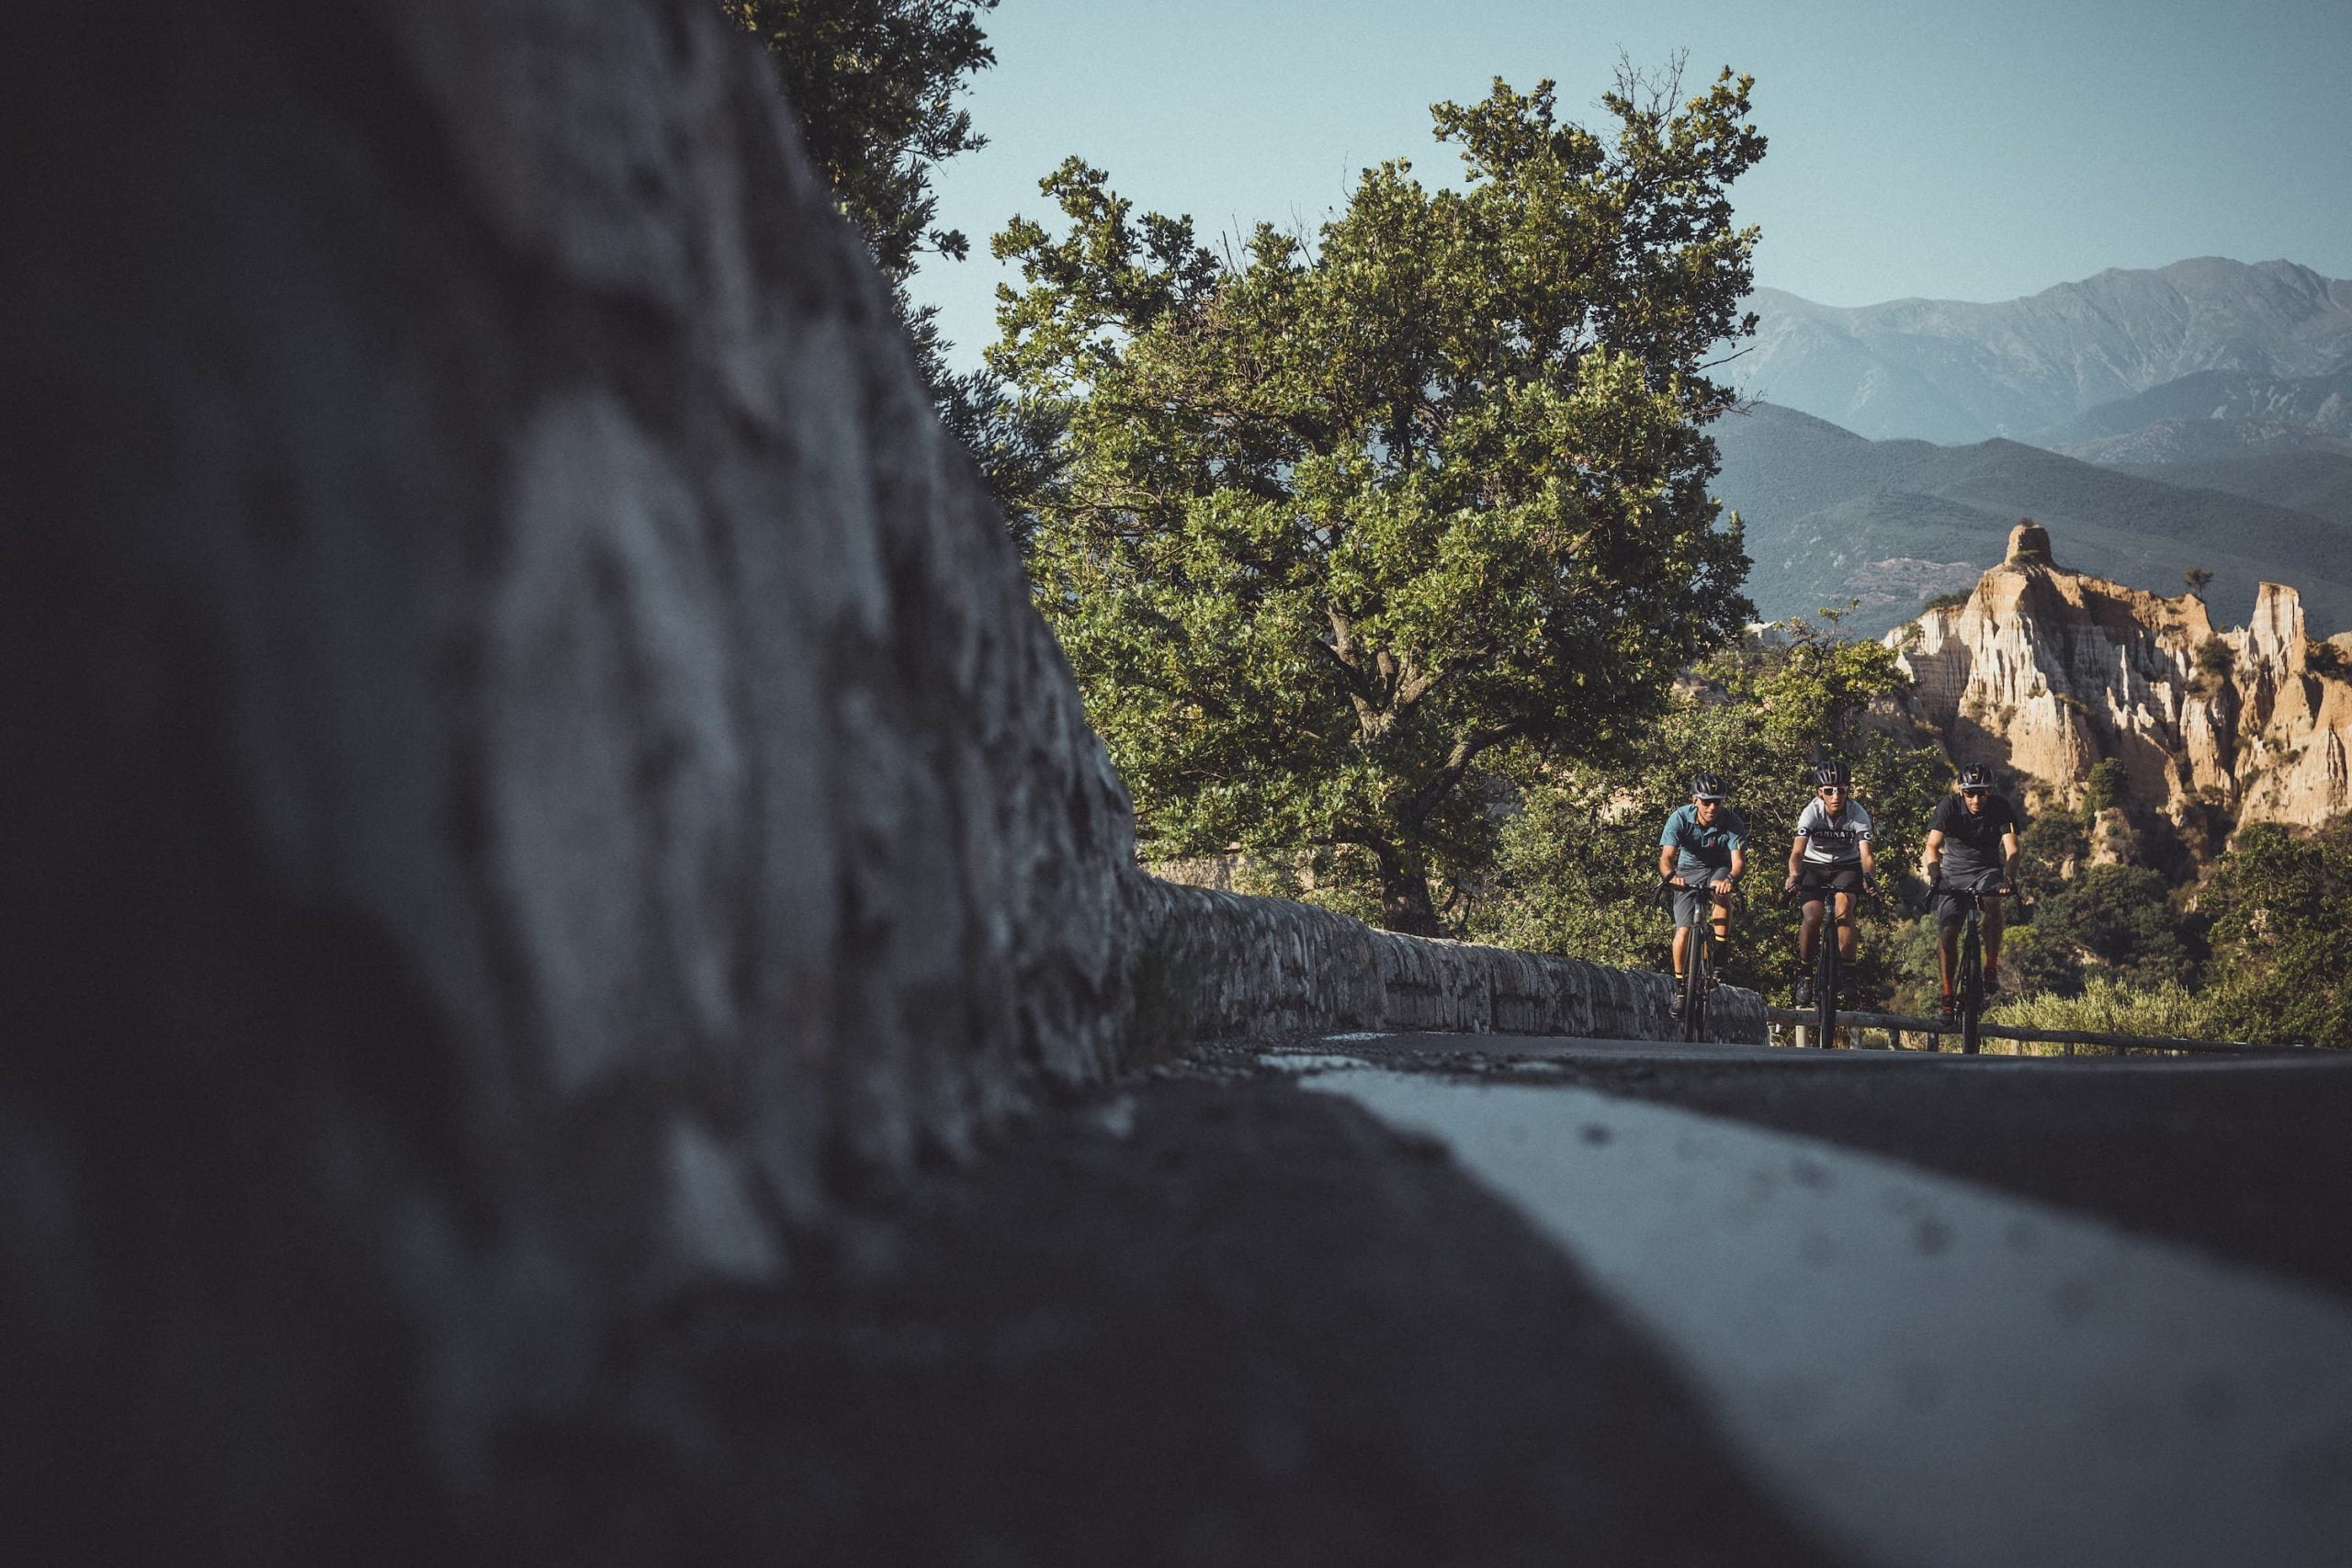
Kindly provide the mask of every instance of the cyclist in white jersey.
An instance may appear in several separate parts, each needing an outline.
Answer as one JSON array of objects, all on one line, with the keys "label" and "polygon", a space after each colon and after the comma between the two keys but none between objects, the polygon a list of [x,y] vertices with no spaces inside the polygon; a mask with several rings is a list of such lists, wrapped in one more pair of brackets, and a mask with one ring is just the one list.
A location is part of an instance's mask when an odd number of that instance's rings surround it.
[{"label": "cyclist in white jersey", "polygon": [[1800,952],[1805,977],[1797,984],[1797,1006],[1813,1005],[1811,975],[1815,948],[1825,916],[1825,901],[1834,901],[1839,959],[1849,965],[1856,947],[1856,894],[1875,887],[1875,860],[1871,842],[1872,822],[1867,810],[1850,798],[1850,773],[1845,762],[1833,761],[1815,767],[1816,799],[1807,805],[1798,820],[1789,860],[1786,891],[1803,893]]}]

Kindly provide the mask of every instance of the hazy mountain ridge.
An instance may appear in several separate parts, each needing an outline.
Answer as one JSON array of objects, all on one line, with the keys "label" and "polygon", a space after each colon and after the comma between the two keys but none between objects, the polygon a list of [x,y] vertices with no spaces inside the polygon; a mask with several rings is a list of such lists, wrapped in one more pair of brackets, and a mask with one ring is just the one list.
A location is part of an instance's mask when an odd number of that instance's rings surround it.
[{"label": "hazy mountain ridge", "polygon": [[2309,450],[2271,455],[2119,467],[2120,471],[2182,488],[2203,489],[2257,500],[2307,513],[2352,528],[2352,455],[2335,451]]},{"label": "hazy mountain ridge", "polygon": [[[2009,531],[2021,516],[2034,517],[2064,539],[2069,567],[2153,592],[2177,592],[2184,568],[2199,564],[2215,573],[2207,596],[2223,622],[2249,614],[2262,581],[2290,583],[2298,589],[2316,630],[2352,626],[2352,529],[2342,520],[2215,489],[2188,487],[2096,465],[2006,439],[1948,447],[1914,440],[1874,441],[1799,412],[1763,403],[1711,426],[1724,460],[1714,492],[1743,516],[1753,569],[1747,590],[1766,618],[1780,618],[1860,598],[1852,629],[1875,633],[1913,616],[1927,594],[1969,586],[2003,558]],[[2320,471],[2307,477],[2324,498],[2334,476]]]},{"label": "hazy mountain ridge", "polygon": [[2114,270],[1999,304],[1907,299],[1853,309],[1820,305],[1775,289],[1758,288],[1749,301],[1760,319],[1757,336],[1726,371],[1745,393],[1821,417],[1871,439],[1920,438],[1954,446],[2002,435],[2023,437],[2064,426],[2090,411],[2200,373],[2222,372],[2282,380],[2352,374],[2352,281],[2329,279],[2292,263],[2198,258],[2154,270]]}]

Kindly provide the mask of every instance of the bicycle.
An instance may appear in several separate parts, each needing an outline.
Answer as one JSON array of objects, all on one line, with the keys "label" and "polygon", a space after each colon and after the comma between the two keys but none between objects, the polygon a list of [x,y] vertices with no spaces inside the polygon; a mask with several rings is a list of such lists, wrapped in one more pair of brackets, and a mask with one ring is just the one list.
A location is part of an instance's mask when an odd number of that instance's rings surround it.
[{"label": "bicycle", "polygon": [[[1838,991],[1843,959],[1839,950],[1835,893],[1827,889],[1814,890],[1809,898],[1807,889],[1801,885],[1785,895],[1792,906],[1802,911],[1804,903],[1817,899],[1825,904],[1824,919],[1816,939],[1814,984],[1817,1034],[1821,1049],[1834,1048]],[[1866,878],[1854,898],[1875,894],[1875,883]]]},{"label": "bicycle", "polygon": [[[1691,929],[1692,934],[1686,955],[1685,971],[1680,979],[1683,999],[1682,1039],[1689,1043],[1705,1040],[1705,1014],[1709,998],[1718,982],[1723,942],[1716,931],[1712,908],[1713,893]],[[1678,893],[1705,890],[1711,886],[1703,883],[1697,889],[1679,877],[1660,879],[1658,895],[1671,914]],[[1736,900],[1739,893],[1736,882],[1729,898]]]},{"label": "bicycle", "polygon": [[1960,1019],[1962,1054],[1979,1054],[1982,1015],[1985,1001],[1981,929],[1982,902],[1985,897],[2015,892],[1999,869],[1983,871],[1968,885],[1946,885],[1939,874],[1935,890],[1963,902],[1966,912],[1962,929],[1955,986],[1955,1010]]}]

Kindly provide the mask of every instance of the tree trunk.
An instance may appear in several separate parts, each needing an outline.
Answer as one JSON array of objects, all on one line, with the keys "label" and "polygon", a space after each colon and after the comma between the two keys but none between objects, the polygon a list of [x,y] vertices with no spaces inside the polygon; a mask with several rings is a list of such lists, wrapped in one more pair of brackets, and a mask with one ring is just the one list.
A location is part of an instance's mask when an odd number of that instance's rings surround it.
[{"label": "tree trunk", "polygon": [[1382,880],[1382,925],[1387,929],[1406,934],[1427,937],[1441,937],[1445,935],[1435,911],[1426,870],[1418,858],[1385,852],[1375,852]]}]

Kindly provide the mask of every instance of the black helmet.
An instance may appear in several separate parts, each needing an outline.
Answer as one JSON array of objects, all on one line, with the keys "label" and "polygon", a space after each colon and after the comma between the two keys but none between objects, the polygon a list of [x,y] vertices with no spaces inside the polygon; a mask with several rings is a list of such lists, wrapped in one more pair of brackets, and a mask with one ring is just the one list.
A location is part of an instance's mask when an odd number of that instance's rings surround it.
[{"label": "black helmet", "polygon": [[1968,764],[1959,771],[1958,786],[1963,790],[1990,789],[1993,783],[1990,769],[1981,764]]},{"label": "black helmet", "polygon": [[1849,784],[1850,777],[1847,763],[1835,760],[1818,763],[1813,771],[1816,788],[1835,786],[1842,788]]},{"label": "black helmet", "polygon": [[1719,776],[1713,773],[1702,771],[1693,774],[1690,780],[1690,792],[1694,798],[1712,801],[1720,801],[1726,798],[1726,793]]}]

